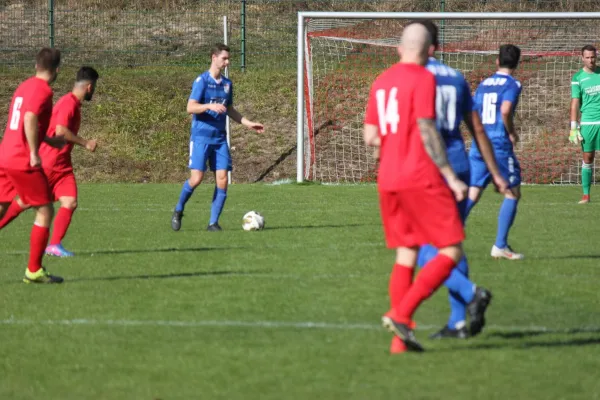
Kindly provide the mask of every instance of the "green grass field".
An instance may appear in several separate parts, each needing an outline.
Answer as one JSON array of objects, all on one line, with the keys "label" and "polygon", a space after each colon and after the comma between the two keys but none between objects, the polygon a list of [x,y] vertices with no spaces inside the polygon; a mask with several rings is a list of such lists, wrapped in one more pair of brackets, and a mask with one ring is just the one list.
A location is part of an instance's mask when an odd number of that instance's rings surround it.
[{"label": "green grass field", "polygon": [[[36,286],[19,283],[26,265],[29,231],[33,216],[29,211],[1,233],[0,298],[0,399],[374,399],[600,399],[600,383],[596,376],[600,339],[598,301],[600,224],[596,224],[598,203],[578,207],[579,187],[526,187],[510,242],[528,257],[524,262],[494,261],[488,256],[495,234],[499,197],[489,192],[471,214],[466,245],[474,280],[492,290],[495,297],[488,313],[488,326],[482,335],[465,342],[433,342],[426,337],[445,322],[447,314],[446,294],[440,291],[417,312],[418,335],[428,352],[391,356],[387,353],[391,336],[379,326],[380,317],[387,309],[387,281],[395,255],[384,247],[375,186],[233,185],[222,219],[223,233],[206,232],[212,186],[201,185],[188,205],[182,230],[174,234],[168,224],[180,185],[89,185],[80,186],[80,206],[64,246],[78,253],[74,259],[46,259],[47,269],[66,278],[62,286]],[[254,208],[266,216],[267,228],[260,232],[242,232],[241,223],[243,213]]]}]

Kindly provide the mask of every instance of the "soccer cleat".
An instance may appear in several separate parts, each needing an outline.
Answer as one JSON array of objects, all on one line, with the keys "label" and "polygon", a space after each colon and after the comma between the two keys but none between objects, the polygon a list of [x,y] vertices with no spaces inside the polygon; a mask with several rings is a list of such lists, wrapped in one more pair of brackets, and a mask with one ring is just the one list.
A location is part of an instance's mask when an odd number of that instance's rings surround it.
[{"label": "soccer cleat", "polygon": [[41,283],[50,284],[57,283],[61,283],[65,280],[61,277],[52,275],[47,272],[45,268],[42,268],[35,272],[30,272],[29,269],[26,269],[25,276],[23,279],[23,282],[28,283]]},{"label": "soccer cleat", "polygon": [[181,211],[174,211],[171,221],[171,226],[174,231],[179,231],[181,227],[181,221],[183,216],[183,212]]},{"label": "soccer cleat", "polygon": [[511,260],[520,260],[524,259],[524,255],[519,253],[514,252],[510,246],[506,246],[508,247],[502,249],[497,247],[498,246],[494,245],[491,250],[491,256],[496,259],[501,258],[505,258]]},{"label": "soccer cleat", "polygon": [[408,325],[394,321],[390,316],[384,315],[382,318],[382,323],[384,327],[397,336],[403,341],[408,351],[422,352],[425,350],[418,341],[417,341],[413,331]]},{"label": "soccer cleat", "polygon": [[470,319],[469,331],[471,336],[475,336],[482,332],[485,323],[485,313],[492,299],[492,294],[488,289],[477,287],[475,293],[473,300],[467,305],[467,309]]},{"label": "soccer cleat", "polygon": [[216,223],[208,225],[207,230],[212,232],[221,231],[222,229],[219,225],[218,223]]},{"label": "soccer cleat", "polygon": [[462,327],[457,329],[453,329],[445,325],[441,330],[431,335],[430,334],[430,339],[467,339],[469,335],[466,326],[463,325]]},{"label": "soccer cleat", "polygon": [[50,245],[46,247],[45,252],[46,255],[60,257],[73,257],[74,253],[68,251],[60,244],[56,245]]},{"label": "soccer cleat", "polygon": [[588,195],[583,195],[582,199],[577,203],[580,204],[586,204],[590,203],[590,196]]}]

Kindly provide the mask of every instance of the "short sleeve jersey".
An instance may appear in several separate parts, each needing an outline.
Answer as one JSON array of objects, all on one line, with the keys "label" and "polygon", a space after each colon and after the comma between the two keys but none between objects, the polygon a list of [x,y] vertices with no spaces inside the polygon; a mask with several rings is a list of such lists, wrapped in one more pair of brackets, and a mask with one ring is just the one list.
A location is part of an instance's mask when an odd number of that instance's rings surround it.
[{"label": "short sleeve jersey", "polygon": [[[481,82],[475,93],[473,109],[479,113],[482,123],[495,151],[505,153],[513,151],[513,146],[503,121],[501,111],[501,106],[503,102],[508,101],[512,103],[513,114],[517,106],[521,90],[521,83],[509,74],[497,72],[495,74]],[[470,152],[479,154],[479,150],[474,142]]]},{"label": "short sleeve jersey", "polygon": [[378,186],[380,191],[397,191],[408,189],[425,187],[429,185],[443,184],[443,179],[437,167],[428,155],[422,142],[417,120],[422,119],[435,119],[435,101],[436,91],[435,78],[427,69],[420,65],[398,63],[383,72],[372,85],[366,110],[365,124],[378,126],[381,140],[380,159],[380,167],[378,175]]},{"label": "short sleeve jersey", "polygon": [[2,142],[0,144],[0,167],[7,169],[20,170],[29,170],[33,169],[30,165],[30,149],[25,135],[24,122],[24,117],[27,112],[31,112],[37,116],[38,120],[38,139],[40,144],[45,135],[48,127],[52,111],[52,101],[53,93],[51,88],[46,81],[35,77],[31,77],[19,85],[15,92],[10,103],[8,119]]},{"label": "short sleeve jersey", "polygon": [[[232,82],[227,78],[222,76],[216,81],[207,70],[197,78],[192,85],[192,89],[189,100],[194,100],[201,104],[221,104],[226,106],[231,106],[233,102],[233,91]],[[221,144],[226,142],[226,113],[219,114],[211,110],[198,114],[194,114],[192,119],[191,134],[191,139],[199,143],[212,144]]]},{"label": "short sleeve jersey", "polygon": [[598,66],[593,73],[589,73],[582,69],[577,72],[573,77],[571,84],[571,98],[580,99],[581,121],[582,124],[600,124],[600,69]]},{"label": "short sleeve jersey", "polygon": [[[56,131],[58,124],[67,128],[74,134],[77,135],[80,127],[81,117],[81,101],[72,93],[68,93],[59,99],[59,101],[54,105],[48,131],[46,136],[53,137],[56,135]],[[42,160],[42,165],[45,170],[50,170],[63,172],[66,171],[72,171],[71,153],[73,148],[73,143],[68,143],[60,149],[54,148],[43,142],[40,147],[40,156]]]},{"label": "short sleeve jersey", "polygon": [[463,116],[467,112],[471,112],[473,105],[470,88],[467,82],[462,74],[454,69],[447,66],[434,58],[430,58],[426,67],[435,77],[436,81],[436,125],[446,144],[448,160],[455,172],[459,173],[468,171],[469,167],[469,163],[463,138],[461,133],[460,126]]}]

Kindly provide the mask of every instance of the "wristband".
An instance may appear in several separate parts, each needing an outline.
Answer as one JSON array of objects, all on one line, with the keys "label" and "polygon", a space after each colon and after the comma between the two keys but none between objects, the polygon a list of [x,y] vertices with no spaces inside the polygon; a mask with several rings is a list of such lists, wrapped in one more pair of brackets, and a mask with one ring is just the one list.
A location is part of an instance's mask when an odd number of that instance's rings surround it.
[{"label": "wristband", "polygon": [[577,121],[571,121],[570,123],[571,129],[577,129]]}]

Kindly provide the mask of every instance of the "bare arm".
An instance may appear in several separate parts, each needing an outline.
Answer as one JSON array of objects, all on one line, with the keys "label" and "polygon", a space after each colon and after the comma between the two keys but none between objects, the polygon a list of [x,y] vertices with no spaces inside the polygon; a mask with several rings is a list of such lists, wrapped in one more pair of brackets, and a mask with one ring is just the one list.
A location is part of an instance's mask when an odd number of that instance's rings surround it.
[{"label": "bare arm", "polygon": [[209,110],[214,111],[218,113],[222,113],[226,112],[226,107],[221,104],[202,104],[195,100],[190,99],[188,101],[186,110],[188,114],[201,114]]},{"label": "bare arm", "polygon": [[580,101],[581,100],[577,98],[573,98],[571,99],[570,112],[570,121],[580,122],[579,121]]},{"label": "bare arm", "polygon": [[62,138],[66,142],[75,144],[85,148],[93,153],[95,150],[97,145],[97,141],[93,139],[87,140],[83,138],[76,135],[72,132],[65,126],[61,125],[57,125],[56,130],[56,137]]},{"label": "bare arm", "polygon": [[471,112],[466,112],[463,117],[468,129],[477,145],[478,148],[492,176],[500,176],[500,172],[496,161],[492,145],[486,133],[478,113],[476,110]]},{"label": "bare arm", "polygon": [[26,139],[30,149],[30,153],[37,155],[39,147],[38,128],[38,119],[37,115],[32,112],[27,111],[24,116],[24,127]]},{"label": "bare arm", "polygon": [[513,103],[509,101],[503,101],[501,108],[501,113],[503,122],[506,129],[513,144],[517,143],[519,139],[514,126],[513,107]]},{"label": "bare arm", "polygon": [[248,119],[241,115],[242,114],[231,105],[227,107],[227,114],[230,118],[236,122],[241,124],[260,133],[264,131],[264,127],[262,124],[248,120]]},{"label": "bare arm", "polygon": [[456,174],[450,166],[447,157],[445,144],[441,136],[436,127],[435,120],[431,119],[418,119],[418,124],[421,136],[425,149],[444,177],[448,181],[452,181],[457,179]]},{"label": "bare arm", "polygon": [[378,147],[382,144],[378,133],[378,125],[365,124],[364,126],[363,137],[366,145],[373,147]]}]

